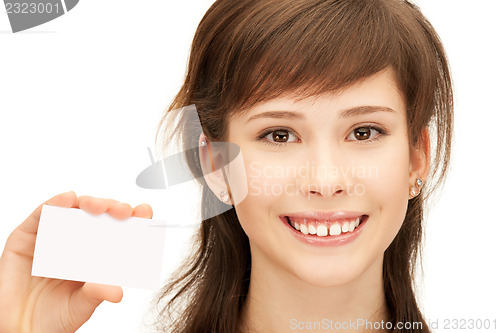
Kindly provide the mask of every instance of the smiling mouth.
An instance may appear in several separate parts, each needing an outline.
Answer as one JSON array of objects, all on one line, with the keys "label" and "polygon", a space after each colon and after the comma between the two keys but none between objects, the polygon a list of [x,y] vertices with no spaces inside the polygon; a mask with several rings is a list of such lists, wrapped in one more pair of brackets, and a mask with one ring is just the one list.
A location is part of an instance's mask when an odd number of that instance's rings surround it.
[{"label": "smiling mouth", "polygon": [[333,236],[338,236],[338,235],[351,233],[367,220],[368,215],[359,215],[361,216],[339,220],[319,220],[303,218],[297,218],[286,216],[285,217],[290,226],[297,231],[305,235],[311,235],[320,237]]}]

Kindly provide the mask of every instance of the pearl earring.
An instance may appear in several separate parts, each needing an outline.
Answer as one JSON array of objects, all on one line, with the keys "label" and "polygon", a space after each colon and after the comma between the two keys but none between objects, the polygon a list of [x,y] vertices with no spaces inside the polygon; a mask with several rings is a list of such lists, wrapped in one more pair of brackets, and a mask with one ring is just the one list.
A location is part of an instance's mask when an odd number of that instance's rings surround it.
[{"label": "pearl earring", "polygon": [[411,198],[413,198],[419,195],[420,193],[421,188],[423,184],[423,181],[419,178],[416,179],[415,185],[411,186],[409,190],[409,191]]},{"label": "pearl earring", "polygon": [[224,190],[225,191],[221,191],[219,196],[222,201],[226,203],[229,202],[229,196],[228,191]]}]

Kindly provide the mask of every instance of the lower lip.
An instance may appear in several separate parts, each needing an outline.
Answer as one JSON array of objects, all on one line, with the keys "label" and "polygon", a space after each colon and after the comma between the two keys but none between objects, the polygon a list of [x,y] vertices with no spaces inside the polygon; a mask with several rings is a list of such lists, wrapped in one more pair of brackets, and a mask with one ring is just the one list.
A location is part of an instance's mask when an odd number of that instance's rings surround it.
[{"label": "lower lip", "polygon": [[354,231],[340,234],[335,236],[333,235],[324,236],[306,235],[292,227],[288,222],[287,217],[280,217],[280,219],[285,225],[289,230],[294,237],[300,241],[310,245],[322,247],[330,247],[341,246],[352,242],[359,236],[367,222],[370,216],[363,215],[362,222]]}]

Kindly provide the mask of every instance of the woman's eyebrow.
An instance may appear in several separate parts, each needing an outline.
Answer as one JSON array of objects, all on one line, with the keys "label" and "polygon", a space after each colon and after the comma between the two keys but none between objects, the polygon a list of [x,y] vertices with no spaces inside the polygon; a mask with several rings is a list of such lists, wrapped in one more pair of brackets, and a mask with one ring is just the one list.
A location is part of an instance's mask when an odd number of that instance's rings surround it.
[{"label": "woman's eyebrow", "polygon": [[[383,106],[359,106],[351,108],[341,111],[340,118],[352,117],[364,114],[368,114],[376,112],[387,112],[396,113],[396,111],[391,108]],[[291,111],[266,111],[252,116],[248,118],[246,122],[250,122],[252,120],[262,118],[294,119],[303,120],[305,119],[304,114],[300,113]]]},{"label": "woman's eyebrow", "polygon": [[256,115],[254,115],[248,118],[246,122],[250,122],[252,120],[260,118],[279,118],[284,119],[282,118],[295,119],[304,120],[305,118],[303,114],[297,112],[289,111],[266,111],[268,112],[263,112]]},{"label": "woman's eyebrow", "polygon": [[340,117],[341,118],[353,117],[356,116],[364,114],[368,114],[376,112],[385,112],[396,113],[396,111],[391,108],[383,106],[358,106],[348,109],[347,109],[341,112]]}]

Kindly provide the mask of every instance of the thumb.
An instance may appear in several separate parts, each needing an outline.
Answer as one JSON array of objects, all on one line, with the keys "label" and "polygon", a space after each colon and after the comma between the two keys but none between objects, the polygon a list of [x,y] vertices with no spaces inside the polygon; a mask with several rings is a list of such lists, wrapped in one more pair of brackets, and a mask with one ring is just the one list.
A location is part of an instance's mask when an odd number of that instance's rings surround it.
[{"label": "thumb", "polygon": [[97,307],[100,303],[104,300],[115,303],[119,303],[123,297],[123,291],[121,287],[117,286],[108,285],[86,282],[80,290],[81,297],[86,300],[91,304],[95,303]]}]

